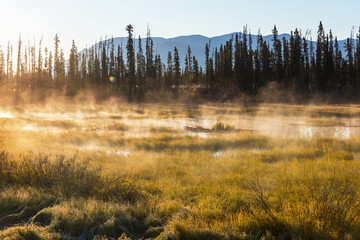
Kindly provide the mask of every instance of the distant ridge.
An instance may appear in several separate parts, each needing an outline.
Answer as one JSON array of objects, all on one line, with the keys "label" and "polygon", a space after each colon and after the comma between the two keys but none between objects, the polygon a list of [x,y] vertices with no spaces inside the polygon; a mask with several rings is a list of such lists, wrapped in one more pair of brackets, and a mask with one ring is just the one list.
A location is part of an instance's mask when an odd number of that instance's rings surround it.
[{"label": "distant ridge", "polygon": [[[200,66],[204,67],[205,63],[205,45],[210,42],[211,46],[211,52],[215,51],[215,47],[220,48],[221,44],[225,44],[232,36],[235,37],[236,33],[240,34],[240,32],[235,32],[227,34],[213,37],[208,37],[201,35],[191,35],[168,38],[156,37],[152,37],[154,44],[154,53],[160,54],[162,62],[166,64],[168,52],[170,50],[173,54],[174,47],[177,47],[180,57],[182,68],[184,65],[184,61],[187,51],[188,46],[191,46],[192,55],[197,58]],[[115,47],[115,51],[117,51],[117,46],[123,44],[123,50],[126,47],[127,37],[115,37],[114,40]],[[271,39],[273,38],[273,35],[267,35],[263,36],[263,40],[270,44],[270,48],[272,45]],[[252,48],[256,49],[258,37],[257,35],[252,35]],[[285,34],[279,34],[279,39],[281,40],[284,38],[288,40],[290,39],[290,34],[283,33]],[[340,48],[343,54],[345,49],[344,45],[346,40],[339,41]],[[138,37],[134,37],[135,47],[135,51],[138,52]],[[142,38],[143,49],[145,49],[145,40],[146,39]],[[313,41],[314,45],[314,49],[316,46],[316,42]],[[85,48],[82,52],[81,53],[85,52]],[[123,57],[126,58],[126,53]]]}]

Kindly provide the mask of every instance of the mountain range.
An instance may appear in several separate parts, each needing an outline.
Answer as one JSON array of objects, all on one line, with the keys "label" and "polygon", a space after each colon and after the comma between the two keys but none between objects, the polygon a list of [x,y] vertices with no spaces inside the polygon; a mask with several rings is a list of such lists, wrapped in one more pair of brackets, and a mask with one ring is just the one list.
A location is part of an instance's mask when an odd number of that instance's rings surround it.
[{"label": "mountain range", "polygon": [[[192,55],[196,57],[198,61],[200,66],[204,67],[205,63],[205,47],[206,43],[210,43],[210,51],[214,53],[216,46],[219,50],[221,44],[225,44],[232,36],[235,38],[236,32],[232,33],[219,36],[212,37],[208,37],[200,35],[195,35],[181,36],[172,38],[152,37],[154,45],[154,54],[160,54],[162,62],[166,64],[168,52],[169,51],[173,52],[175,46],[178,49],[181,62],[181,66],[183,67],[185,63],[185,58],[187,51],[189,45],[191,47]],[[124,58],[126,58],[125,48],[126,50],[127,37],[118,37],[114,38],[115,52],[117,52],[117,46],[122,44],[124,51]],[[256,35],[252,35],[252,48],[256,50],[258,36]],[[267,35],[263,36],[263,40],[270,44],[270,48],[272,45],[271,39],[273,38],[273,35]],[[344,54],[346,40],[339,40],[339,45],[343,54]],[[278,36],[281,41],[284,38],[288,40],[290,39],[290,35],[285,33]],[[139,51],[138,50],[138,39],[134,37],[135,52]],[[145,46],[146,39],[142,39],[143,50]],[[316,48],[316,42],[314,42],[314,48]],[[81,53],[85,52],[85,48],[82,52]]]}]

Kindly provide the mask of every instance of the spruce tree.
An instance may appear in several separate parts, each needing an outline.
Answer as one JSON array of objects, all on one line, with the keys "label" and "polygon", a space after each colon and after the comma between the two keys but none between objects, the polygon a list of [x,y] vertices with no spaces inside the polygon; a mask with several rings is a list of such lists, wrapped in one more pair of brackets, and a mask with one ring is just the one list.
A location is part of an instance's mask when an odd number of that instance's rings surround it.
[{"label": "spruce tree", "polygon": [[207,82],[207,88],[211,88],[210,75],[210,63],[209,59],[210,49],[210,42],[208,45],[206,42],[205,51],[205,70]]},{"label": "spruce tree", "polygon": [[124,91],[126,87],[126,82],[125,78],[126,72],[126,68],[123,56],[123,51],[122,42],[121,45],[118,45],[118,57],[117,55],[118,73],[119,85],[122,90],[123,93],[125,93]]},{"label": "spruce tree", "polygon": [[[237,87],[237,88],[241,88],[241,83],[240,85],[241,79],[241,47],[240,42],[239,35],[238,32],[235,36],[234,54],[234,75]],[[259,35],[258,38],[259,40]]]},{"label": "spruce tree", "polygon": [[274,29],[272,30],[273,34],[273,40],[272,38],[273,43],[273,47],[274,55],[273,59],[274,75],[274,80],[278,82],[281,82],[283,76],[282,75],[283,70],[282,69],[283,64],[282,61],[282,47],[281,42],[278,38],[278,31],[276,27],[276,25],[274,25]]},{"label": "spruce tree", "polygon": [[148,26],[147,30],[146,45],[146,50],[145,48],[146,54],[146,73],[145,84],[143,85],[147,86],[148,85],[152,87],[154,84],[155,73],[154,58],[154,52],[153,39],[151,38],[151,34],[149,26]]},{"label": "spruce tree", "polygon": [[359,93],[360,91],[360,28],[359,26],[359,31],[357,35],[356,46],[356,70],[357,74],[356,78],[357,76],[356,89],[357,93]]},{"label": "spruce tree", "polygon": [[138,41],[138,45],[137,62],[137,67],[136,78],[139,85],[139,89],[140,93],[138,94],[142,95],[144,94],[144,90],[145,86],[144,83],[146,67],[145,64],[145,58],[143,53],[142,42],[141,38],[139,35]]},{"label": "spruce tree", "polygon": [[175,92],[177,92],[179,87],[179,85],[181,74],[180,63],[180,59],[178,51],[176,47],[174,49],[174,82]]},{"label": "spruce tree", "polygon": [[15,90],[18,90],[19,89],[21,73],[21,67],[22,63],[21,56],[21,46],[22,42],[21,39],[21,35],[19,36],[18,45],[18,51],[17,62],[16,79],[16,83]]},{"label": "spruce tree", "polygon": [[174,75],[172,55],[171,51],[168,52],[167,61],[166,77],[165,80],[165,87],[168,89],[170,89],[173,84],[173,75]]},{"label": "spruce tree", "polygon": [[316,50],[316,72],[317,90],[321,92],[324,92],[326,87],[324,78],[323,67],[324,58],[323,53],[324,53],[325,37],[324,29],[322,23],[323,22],[320,22],[318,30],[318,34]]},{"label": "spruce tree", "polygon": [[59,45],[60,41],[58,35],[56,34],[54,39],[55,43],[54,58],[54,76],[55,86],[58,87],[59,87],[61,80],[61,71],[60,56],[60,52]]},{"label": "spruce tree", "polygon": [[133,33],[133,28],[131,24],[126,27],[126,30],[128,34],[128,39],[126,48],[127,50],[127,57],[128,77],[128,93],[129,101],[132,101],[134,94],[135,96],[136,86],[135,67],[135,56],[134,52]]},{"label": "spruce tree", "polygon": [[101,79],[102,77],[101,83],[102,85],[109,84],[109,74],[107,52],[107,44],[108,44],[106,40],[101,44],[102,51],[101,56]]}]

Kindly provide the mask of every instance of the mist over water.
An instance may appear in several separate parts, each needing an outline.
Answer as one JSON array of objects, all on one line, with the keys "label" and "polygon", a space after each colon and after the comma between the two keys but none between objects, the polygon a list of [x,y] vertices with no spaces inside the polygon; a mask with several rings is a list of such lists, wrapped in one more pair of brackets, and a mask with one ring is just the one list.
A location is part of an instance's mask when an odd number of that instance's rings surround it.
[{"label": "mist over water", "polygon": [[[47,99],[48,104],[3,105],[0,110],[1,129],[8,131],[44,132],[59,133],[68,131],[89,132],[101,134],[121,135],[127,137],[147,137],[157,130],[179,135],[183,135],[202,138],[206,138],[218,135],[231,134],[241,131],[255,132],[262,135],[289,138],[298,138],[331,137],[348,139],[348,138],[360,136],[360,109],[358,105],[329,106],[310,105],[306,106],[279,104],[266,104],[250,107],[239,104],[212,104],[196,105],[179,103],[171,105],[161,104],[130,104],[113,99],[100,104],[93,101],[85,101],[89,104],[65,102],[58,99]],[[220,122],[233,127],[232,131],[216,131],[213,126]]]}]

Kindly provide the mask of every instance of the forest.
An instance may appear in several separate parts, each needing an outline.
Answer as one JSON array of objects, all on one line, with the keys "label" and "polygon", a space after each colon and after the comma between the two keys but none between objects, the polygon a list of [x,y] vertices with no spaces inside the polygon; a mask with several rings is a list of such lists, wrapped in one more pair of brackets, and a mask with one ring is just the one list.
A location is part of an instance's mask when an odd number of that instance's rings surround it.
[{"label": "forest", "polygon": [[[198,97],[210,100],[230,100],[240,96],[256,97],[261,91],[271,83],[275,83],[283,90],[292,92],[302,100],[316,95],[355,100],[360,89],[360,29],[354,38],[354,29],[343,47],[339,46],[338,40],[331,30],[326,34],[322,22],[319,23],[316,42],[312,40],[311,34],[308,30],[304,36],[299,29],[292,30],[290,39],[280,39],[276,24],[272,30],[273,36],[271,41],[264,41],[259,30],[256,49],[252,49],[252,37],[247,27],[218,48],[213,48],[210,42],[204,46],[205,63],[201,64],[192,53],[189,45],[186,56],[180,56],[177,48],[168,52],[167,59],[162,59],[154,50],[154,46],[149,28],[145,39],[138,38],[137,53],[136,51],[132,24],[126,27],[128,38],[126,46],[118,45],[116,50],[113,38],[103,40],[89,48],[79,52],[74,40],[68,58],[60,47],[60,38],[56,34],[54,50],[42,46],[42,40],[37,44],[29,42],[25,47],[20,35],[18,43],[17,57],[13,56],[16,51],[10,41],[6,50],[0,50],[0,84],[2,91],[17,95],[23,92],[40,92],[44,95],[52,90],[71,96],[84,89],[99,91],[107,96],[124,96],[130,101],[144,101],[148,92],[160,94],[169,93],[176,97],[185,95],[191,98]],[[182,58],[186,64],[181,67]],[[141,42],[145,40],[145,50]]]}]

